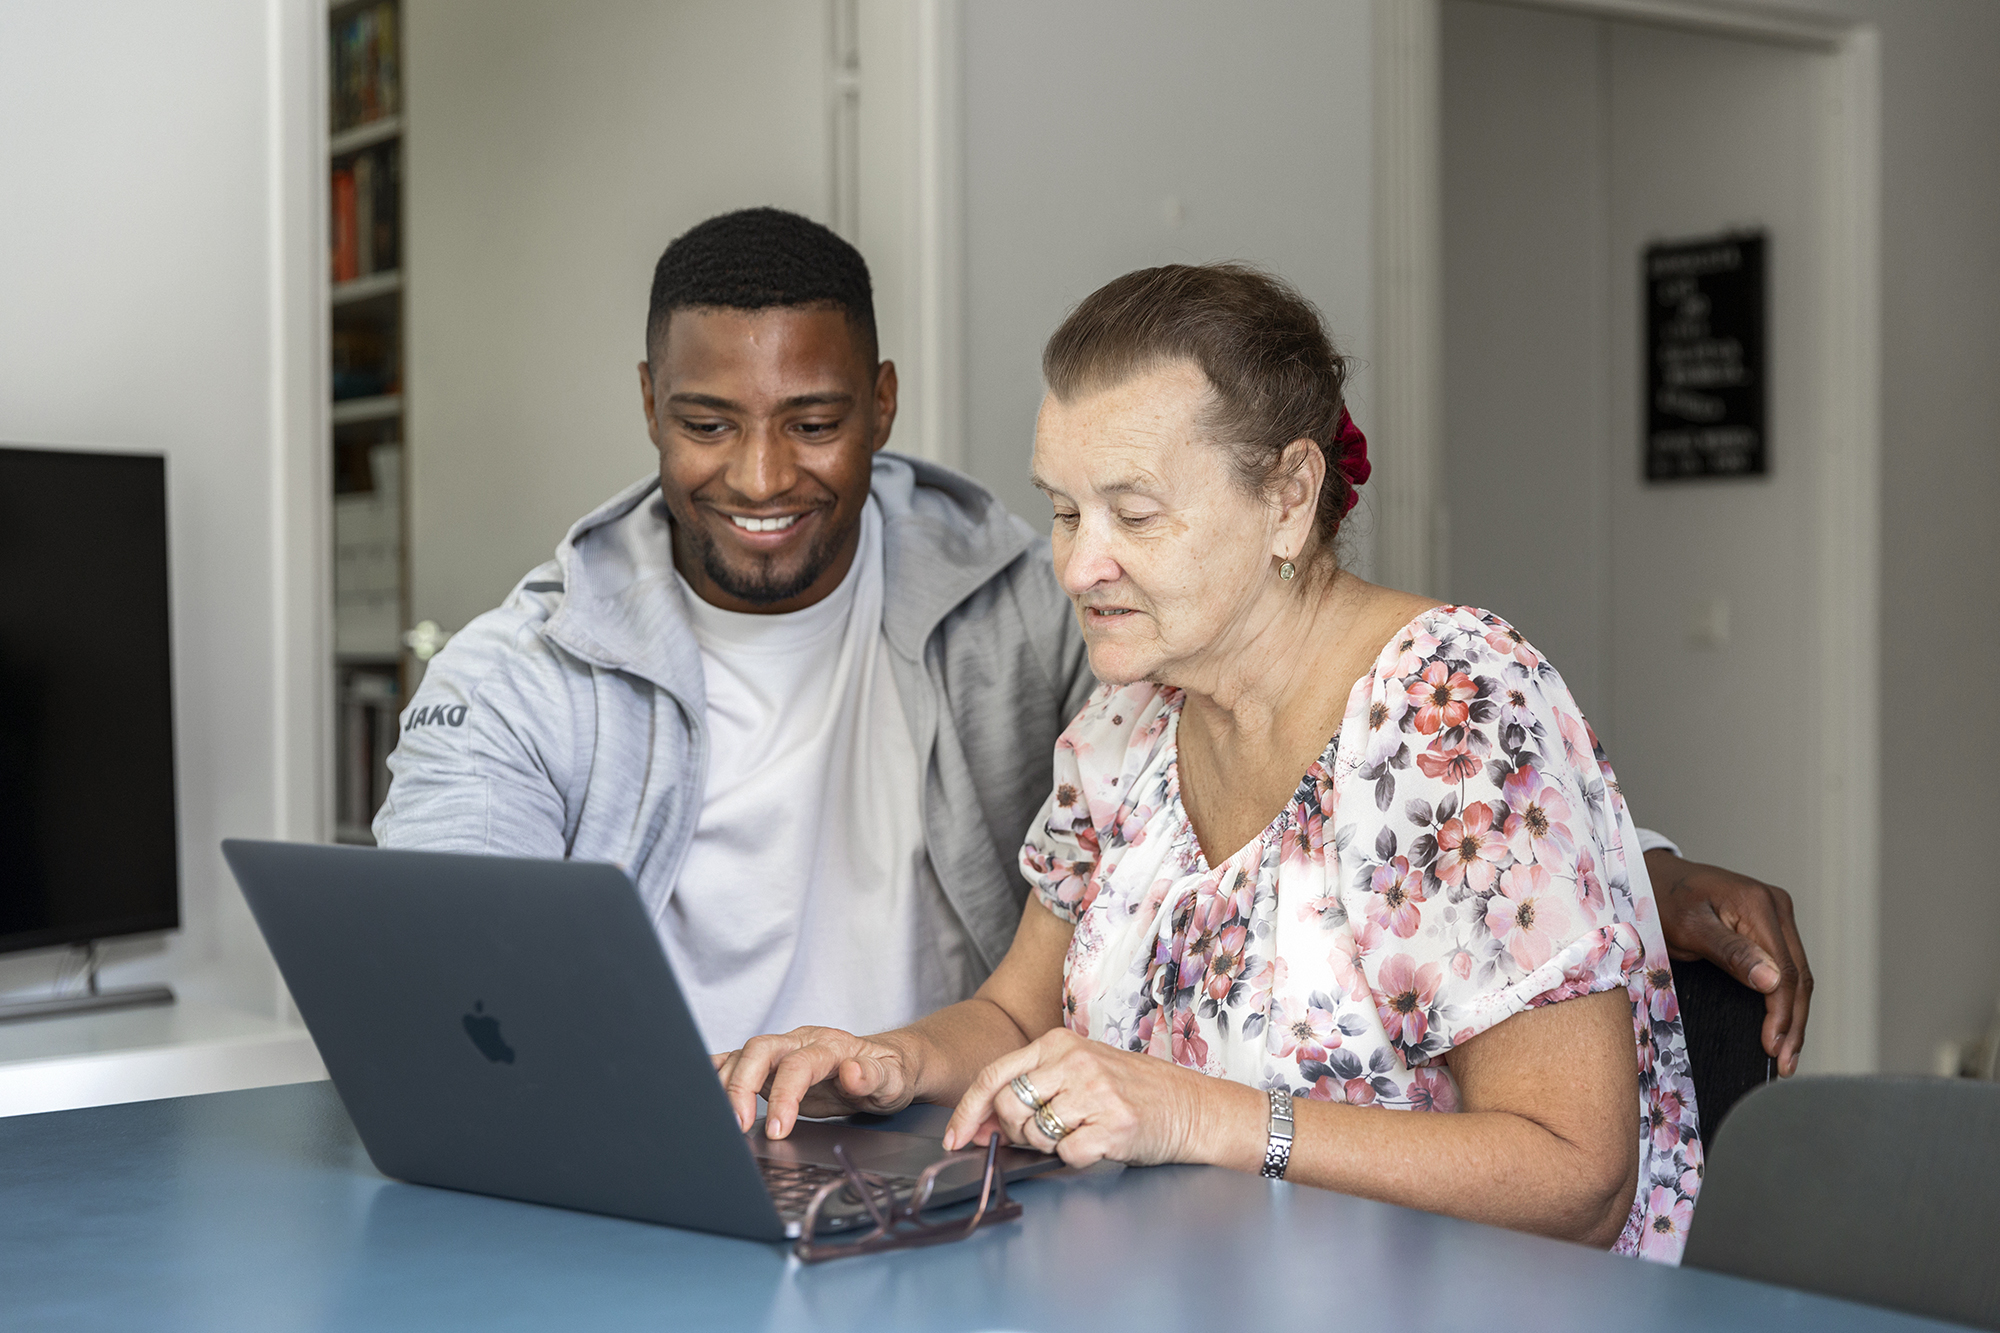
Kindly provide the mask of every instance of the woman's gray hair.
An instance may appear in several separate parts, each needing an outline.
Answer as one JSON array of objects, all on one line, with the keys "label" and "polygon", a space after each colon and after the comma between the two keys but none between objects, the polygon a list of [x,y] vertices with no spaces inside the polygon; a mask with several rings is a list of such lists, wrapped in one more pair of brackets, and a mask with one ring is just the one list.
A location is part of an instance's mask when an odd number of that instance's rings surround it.
[{"label": "woman's gray hair", "polygon": [[1348,362],[1333,346],[1316,307],[1283,280],[1245,264],[1166,265],[1129,273],[1096,290],[1071,312],[1045,345],[1042,368],[1048,391],[1062,402],[1124,383],[1135,375],[1174,361],[1191,360],[1203,371],[1214,396],[1201,427],[1228,450],[1237,480],[1251,493],[1265,496],[1281,478],[1284,450],[1297,439],[1313,440],[1327,462],[1313,523],[1321,558],[1333,558],[1335,538],[1354,497],[1353,485],[1342,467],[1341,431]]}]

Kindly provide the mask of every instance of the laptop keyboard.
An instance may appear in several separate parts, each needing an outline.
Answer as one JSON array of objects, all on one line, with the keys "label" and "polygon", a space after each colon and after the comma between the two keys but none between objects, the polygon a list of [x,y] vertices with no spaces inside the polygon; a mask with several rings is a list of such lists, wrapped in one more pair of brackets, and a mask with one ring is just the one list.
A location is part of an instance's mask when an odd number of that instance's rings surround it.
[{"label": "laptop keyboard", "polygon": [[[784,1162],[760,1158],[758,1164],[765,1185],[781,1216],[788,1221],[802,1220],[816,1192],[829,1181],[842,1179],[845,1175],[839,1168],[821,1165]],[[885,1178],[899,1198],[905,1197],[915,1182],[904,1178]]]}]

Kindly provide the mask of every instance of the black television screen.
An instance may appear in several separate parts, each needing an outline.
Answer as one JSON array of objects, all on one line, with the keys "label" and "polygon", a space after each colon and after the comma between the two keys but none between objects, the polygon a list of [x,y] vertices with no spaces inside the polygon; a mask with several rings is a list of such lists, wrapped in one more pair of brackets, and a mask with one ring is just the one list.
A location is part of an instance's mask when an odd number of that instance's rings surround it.
[{"label": "black television screen", "polygon": [[0,831],[0,953],[175,928],[179,911],[164,458],[149,455],[84,453],[0,447]]}]

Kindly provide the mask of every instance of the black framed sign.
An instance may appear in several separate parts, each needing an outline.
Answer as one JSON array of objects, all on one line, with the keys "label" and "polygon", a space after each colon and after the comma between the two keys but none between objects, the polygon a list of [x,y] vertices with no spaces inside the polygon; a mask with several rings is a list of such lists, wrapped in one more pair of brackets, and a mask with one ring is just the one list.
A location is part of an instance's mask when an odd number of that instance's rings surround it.
[{"label": "black framed sign", "polygon": [[1645,474],[1648,481],[1766,474],[1768,467],[1766,428],[1767,236],[1757,232],[1648,246],[1644,258],[1647,351]]}]

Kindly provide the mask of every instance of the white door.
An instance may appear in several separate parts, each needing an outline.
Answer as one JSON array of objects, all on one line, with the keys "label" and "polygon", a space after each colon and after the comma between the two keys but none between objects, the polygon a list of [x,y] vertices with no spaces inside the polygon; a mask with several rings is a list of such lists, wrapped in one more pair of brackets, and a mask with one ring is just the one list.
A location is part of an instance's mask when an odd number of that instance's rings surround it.
[{"label": "white door", "polygon": [[[1793,890],[1808,947],[1820,950],[1844,929],[1818,892],[1828,773],[1823,742],[1822,618],[1840,613],[1823,596],[1819,492],[1826,463],[1823,249],[1827,243],[1822,117],[1833,58],[1810,49],[1469,0],[1445,0],[1443,30],[1446,593],[1506,615],[1559,666],[1609,751],[1638,821],[1676,837],[1690,857],[1728,865]],[[1643,480],[1642,256],[1646,245],[1751,228],[1768,234],[1768,475],[1650,483]],[[1872,1067],[1865,1029],[1841,1030],[1839,1003],[1817,1005],[1808,1063],[1821,1069]],[[1820,968],[1823,993],[1853,981]]]}]

